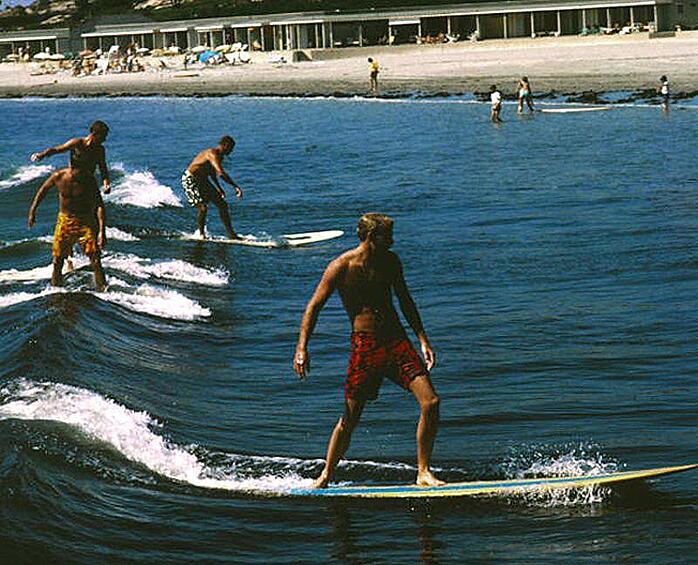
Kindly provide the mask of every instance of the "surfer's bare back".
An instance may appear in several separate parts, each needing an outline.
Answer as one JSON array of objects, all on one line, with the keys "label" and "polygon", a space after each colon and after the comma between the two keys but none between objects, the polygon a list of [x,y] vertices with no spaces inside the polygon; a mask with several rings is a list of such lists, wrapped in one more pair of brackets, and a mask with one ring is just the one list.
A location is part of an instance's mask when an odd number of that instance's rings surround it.
[{"label": "surfer's bare back", "polygon": [[[302,380],[307,376],[310,366],[308,343],[321,309],[335,290],[339,292],[343,304],[352,324],[351,343],[351,355],[345,385],[345,411],[335,426],[329,442],[324,469],[315,482],[315,488],[324,488],[328,483],[337,464],[348,448],[353,430],[358,422],[366,401],[376,399],[384,375],[401,387],[412,392],[419,404],[421,413],[417,429],[417,485],[429,486],[444,484],[430,471],[430,460],[439,420],[439,398],[435,392],[428,374],[435,363],[435,355],[422,324],[417,308],[406,285],[399,257],[389,249],[393,243],[393,220],[382,214],[365,214],[358,222],[359,245],[330,262],[305,310],[293,363],[294,370]],[[392,291],[396,294],[403,314],[419,340],[424,361],[416,352],[407,336],[392,302]]]}]

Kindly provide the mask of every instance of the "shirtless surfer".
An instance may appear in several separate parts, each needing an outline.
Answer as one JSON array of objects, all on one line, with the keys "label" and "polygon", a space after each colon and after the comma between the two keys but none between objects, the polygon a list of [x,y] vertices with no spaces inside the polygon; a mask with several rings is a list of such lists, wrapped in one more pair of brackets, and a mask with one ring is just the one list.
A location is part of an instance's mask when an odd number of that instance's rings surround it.
[{"label": "shirtless surfer", "polygon": [[94,272],[96,289],[101,292],[107,287],[101,262],[100,251],[106,244],[105,221],[104,207],[101,194],[79,169],[65,168],[53,172],[37,191],[32,202],[28,215],[28,225],[31,229],[35,222],[36,210],[50,188],[56,187],[59,197],[59,212],[55,228],[52,248],[53,268],[51,282],[53,286],[62,286],[62,270],[64,261],[70,254],[74,244],[79,243],[83,251],[89,258]]},{"label": "shirtless surfer", "polygon": [[[321,309],[334,291],[338,291],[352,325],[351,354],[345,385],[345,410],[334,429],[329,442],[324,469],[315,482],[315,488],[324,488],[330,480],[336,466],[348,448],[353,430],[358,422],[366,401],[376,399],[383,376],[387,376],[399,386],[412,392],[420,406],[421,413],[417,429],[417,457],[418,471],[416,483],[425,487],[445,484],[433,475],[430,469],[430,460],[439,420],[439,399],[430,381],[429,372],[435,363],[435,355],[422,324],[418,311],[405,282],[401,262],[397,254],[389,250],[393,242],[393,220],[385,215],[370,213],[361,217],[358,224],[359,245],[330,262],[305,310],[293,362],[294,370],[302,380],[310,370],[308,343]],[[403,314],[419,340],[424,361],[418,355],[407,336],[392,302],[393,291],[397,297]]]},{"label": "shirtless surfer", "polygon": [[225,194],[218,180],[219,175],[227,183],[234,187],[238,198],[242,198],[242,191],[238,184],[226,173],[222,166],[222,159],[231,154],[235,146],[234,138],[226,135],[221,138],[217,146],[203,150],[192,161],[182,176],[181,180],[184,191],[191,206],[198,208],[197,223],[201,238],[205,237],[205,227],[208,203],[213,202],[218,209],[222,221],[230,239],[240,239],[231,224],[228,204],[225,199]]},{"label": "shirtless surfer", "polygon": [[94,170],[99,166],[104,193],[108,194],[111,189],[108,169],[106,163],[106,156],[103,144],[109,134],[109,127],[103,121],[96,121],[91,124],[88,136],[84,137],[73,138],[62,144],[31,155],[31,161],[36,162],[52,155],[70,151],[70,167],[83,172],[86,177],[85,181],[93,181],[96,188],[97,184]]}]

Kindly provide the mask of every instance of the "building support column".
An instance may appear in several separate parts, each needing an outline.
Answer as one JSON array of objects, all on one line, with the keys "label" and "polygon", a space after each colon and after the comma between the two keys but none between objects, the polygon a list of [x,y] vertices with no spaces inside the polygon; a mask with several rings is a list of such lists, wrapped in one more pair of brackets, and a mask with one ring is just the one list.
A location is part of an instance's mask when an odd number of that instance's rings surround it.
[{"label": "building support column", "polygon": [[508,18],[507,14],[503,14],[502,18],[503,24],[503,38],[506,39],[508,38]]},{"label": "building support column", "polygon": [[364,46],[363,37],[363,24],[360,23],[359,26],[359,46],[362,47]]},{"label": "building support column", "polygon": [[561,12],[558,10],[556,14],[557,16],[557,35],[560,36],[562,35],[561,16]]},{"label": "building support column", "polygon": [[584,9],[582,9],[582,29],[585,30],[587,29],[586,14],[586,10]]},{"label": "building support column", "polygon": [[479,14],[475,16],[476,27],[476,31],[478,39],[482,39],[482,35]]},{"label": "building support column", "polygon": [[629,8],[630,16],[630,23],[631,27],[634,27],[635,22],[634,15],[634,10],[632,6]]},{"label": "building support column", "polygon": [[658,9],[656,3],[653,7],[654,23],[655,32],[660,30],[659,29],[658,14]]},{"label": "building support column", "polygon": [[447,17],[447,35],[452,35],[452,27],[451,16]]},{"label": "building support column", "polygon": [[535,37],[535,21],[534,12],[531,12],[530,15],[530,21],[531,33],[531,37]]},{"label": "building support column", "polygon": [[607,23],[606,27],[609,28],[611,27],[611,19],[610,8],[606,8],[606,23]]}]

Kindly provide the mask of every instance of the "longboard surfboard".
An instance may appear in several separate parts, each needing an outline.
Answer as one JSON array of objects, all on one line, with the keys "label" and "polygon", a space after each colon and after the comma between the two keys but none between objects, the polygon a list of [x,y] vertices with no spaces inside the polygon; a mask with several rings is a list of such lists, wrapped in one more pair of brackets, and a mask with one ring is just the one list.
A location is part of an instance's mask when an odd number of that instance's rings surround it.
[{"label": "longboard surfboard", "polygon": [[609,485],[657,477],[698,468],[698,464],[594,475],[567,477],[516,479],[499,481],[483,481],[450,483],[442,486],[424,487],[413,485],[367,486],[351,486],[331,487],[323,489],[293,489],[288,493],[293,496],[373,498],[428,498],[510,494],[533,490],[570,489],[601,485]]},{"label": "longboard surfboard", "polygon": [[537,111],[545,113],[573,113],[584,112],[603,111],[612,109],[608,106],[594,106],[592,107],[584,107],[562,108],[542,108]]},{"label": "longboard surfboard", "polygon": [[[215,237],[204,240],[218,243],[265,248],[274,248],[297,247],[326,241],[341,237],[345,233],[341,230],[326,230],[326,231],[286,234],[276,237],[260,238],[250,235],[243,236],[239,239],[232,239],[220,237]],[[185,239],[201,239],[194,236],[185,236]]]}]

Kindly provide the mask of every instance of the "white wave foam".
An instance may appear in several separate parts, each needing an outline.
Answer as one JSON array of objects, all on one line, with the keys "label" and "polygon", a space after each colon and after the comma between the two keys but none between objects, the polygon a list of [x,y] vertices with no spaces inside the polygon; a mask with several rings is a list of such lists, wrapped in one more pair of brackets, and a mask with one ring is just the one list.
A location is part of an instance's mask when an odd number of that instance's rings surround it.
[{"label": "white wave foam", "polygon": [[[170,206],[181,207],[182,203],[170,187],[160,183],[150,171],[146,170],[129,172],[122,168],[125,177],[113,187],[111,193],[104,199],[115,204],[129,205],[146,208],[151,208],[163,206]],[[115,170],[121,170],[118,165],[111,166]]]},{"label": "white wave foam", "polygon": [[131,310],[163,318],[188,321],[209,317],[211,313],[210,309],[203,307],[197,302],[188,298],[176,291],[161,288],[146,284],[142,284],[133,291],[119,291],[111,290],[101,293],[93,293],[98,299],[118,304]]},{"label": "white wave foam", "polygon": [[[104,292],[97,292],[86,288],[74,289],[67,289],[63,287],[50,287],[37,292],[17,292],[0,296],[0,308],[10,307],[16,304],[33,300],[58,292],[80,292],[94,295],[98,299],[117,304],[133,311],[167,319],[190,321],[209,317],[211,313],[210,309],[203,307],[197,302],[188,298],[176,291],[145,284],[141,285],[135,289],[119,279],[108,277],[109,288]],[[45,278],[51,278],[50,266],[12,273],[7,271],[0,272],[5,277],[14,277],[13,282],[23,281],[28,283]],[[33,280],[26,277],[35,276]]]},{"label": "white wave foam", "polygon": [[50,287],[37,293],[23,292],[12,293],[0,296],[0,308],[4,308],[25,302],[31,301],[44,296],[62,291],[62,289],[54,287]]},{"label": "white wave foam", "polygon": [[49,174],[50,172],[54,170],[54,167],[50,165],[27,165],[19,168],[15,174],[8,179],[0,180],[0,189],[10,188],[11,187],[20,185]]},{"label": "white wave foam", "polygon": [[127,232],[114,227],[107,227],[106,230],[107,240],[114,240],[130,242],[139,241],[139,238]]},{"label": "white wave foam", "polygon": [[294,471],[255,477],[238,477],[232,472],[209,468],[187,449],[169,442],[152,430],[160,428],[161,424],[145,412],[134,411],[112,400],[85,389],[51,382],[35,383],[24,380],[0,389],[0,398],[6,399],[0,406],[0,419],[48,420],[61,422],[73,426],[94,439],[107,443],[128,459],[143,465],[152,471],[168,478],[200,487],[242,491],[281,493],[292,488],[309,487],[313,481],[299,477]]},{"label": "white wave foam", "polygon": [[181,260],[173,260],[153,261],[148,258],[143,258],[136,255],[115,253],[104,257],[103,262],[105,266],[125,272],[135,277],[144,279],[154,277],[176,280],[210,286],[225,286],[228,282],[228,275],[225,271],[218,269],[206,269]]},{"label": "white wave foam", "polygon": [[48,266],[38,267],[31,269],[23,270],[11,269],[0,271],[0,283],[21,282],[27,284],[43,280],[50,279],[52,274],[52,266],[50,263]]},{"label": "white wave foam", "polygon": [[[209,466],[194,454],[195,446],[183,447],[167,440],[158,432],[163,425],[146,412],[132,410],[93,391],[64,384],[48,382],[35,383],[24,379],[0,388],[0,419],[48,420],[61,422],[75,427],[92,438],[106,443],[114,448],[126,458],[143,465],[150,470],[167,478],[205,488],[279,495],[296,488],[311,488],[313,480],[302,477],[299,472],[322,465],[322,459],[307,460],[283,457],[251,456],[231,453],[221,454],[226,462],[216,467]],[[415,469],[403,464],[378,463],[370,461],[347,461],[340,465],[362,465]]]},{"label": "white wave foam", "polygon": [[[505,472],[507,478],[518,479],[545,477],[560,477],[593,476],[617,472],[619,468],[618,463],[608,459],[593,445],[578,445],[559,448],[540,447],[526,448],[520,453],[515,453],[500,466]],[[523,499],[525,503],[545,507],[587,505],[601,503],[611,492],[609,488],[596,485],[592,485],[579,488],[567,489],[524,490],[515,499]]]}]

